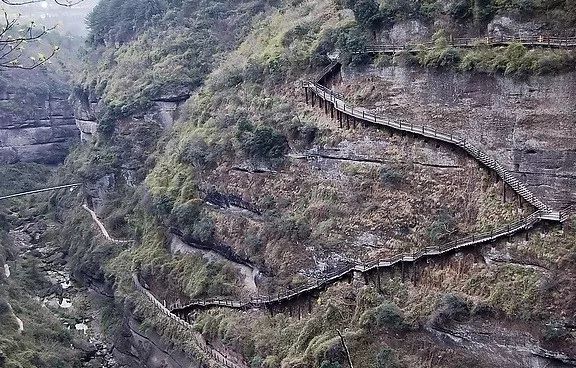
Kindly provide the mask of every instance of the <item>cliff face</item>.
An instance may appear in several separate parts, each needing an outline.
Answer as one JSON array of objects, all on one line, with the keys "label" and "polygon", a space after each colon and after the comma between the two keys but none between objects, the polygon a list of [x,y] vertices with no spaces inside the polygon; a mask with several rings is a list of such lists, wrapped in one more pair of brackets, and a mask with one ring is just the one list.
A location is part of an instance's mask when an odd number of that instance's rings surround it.
[{"label": "cliff face", "polygon": [[559,208],[576,200],[576,152],[574,148],[576,144],[576,112],[573,106],[573,97],[576,90],[576,73],[569,73],[552,76],[535,76],[525,79],[519,79],[487,74],[471,74],[446,71],[426,71],[419,69],[400,67],[371,68],[366,71],[345,70],[341,82],[334,87],[346,95],[358,97],[359,104],[384,115],[418,125],[424,125],[471,140],[502,163],[547,204]]},{"label": "cliff face", "polygon": [[0,163],[34,162],[49,164],[54,164],[62,162],[66,156],[70,147],[78,138],[78,131],[74,122],[73,111],[68,101],[69,91],[63,83],[54,80],[42,71],[37,71],[26,73],[18,71],[3,72],[0,84]]}]

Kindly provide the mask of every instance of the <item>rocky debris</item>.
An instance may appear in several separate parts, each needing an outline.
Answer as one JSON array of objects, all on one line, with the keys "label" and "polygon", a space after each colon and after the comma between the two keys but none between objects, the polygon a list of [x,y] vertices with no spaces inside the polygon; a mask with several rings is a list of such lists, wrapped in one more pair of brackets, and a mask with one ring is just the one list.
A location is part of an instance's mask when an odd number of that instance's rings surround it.
[{"label": "rocky debris", "polygon": [[[68,329],[78,331],[73,343],[74,347],[83,352],[84,367],[89,368],[93,367],[116,368],[118,365],[112,353],[112,349],[108,347],[97,327],[95,321],[79,302],[83,300],[88,292],[87,288],[77,285],[72,279],[66,261],[65,254],[53,243],[43,240],[43,233],[50,228],[43,222],[36,219],[27,219],[25,223],[9,232],[19,250],[20,256],[24,259],[33,258],[49,286],[44,287],[37,299],[44,306],[57,316]],[[23,331],[24,327],[23,323],[16,317],[20,330]]]},{"label": "rocky debris", "polygon": [[539,342],[528,332],[516,329],[510,329],[492,322],[479,321],[445,326],[440,329],[429,325],[426,329],[442,343],[457,349],[463,349],[478,358],[488,366],[519,367],[526,368],[553,367],[560,368],[573,366],[574,358],[557,351],[546,351],[540,347]]},{"label": "rocky debris", "polygon": [[383,43],[400,44],[415,43],[427,41],[431,38],[431,30],[419,20],[405,20],[407,21],[395,22],[392,28],[386,36],[382,40]]},{"label": "rocky debris", "polygon": [[541,22],[534,21],[524,22],[519,21],[507,16],[496,16],[487,26],[487,34],[493,37],[508,36],[531,36],[537,34],[541,34],[545,24]]},{"label": "rocky debris", "polygon": [[261,212],[254,205],[247,201],[243,200],[240,196],[229,194],[221,193],[215,190],[211,190],[204,196],[204,201],[210,204],[218,207],[222,209],[237,209],[241,211],[246,211],[250,214],[260,216]]}]

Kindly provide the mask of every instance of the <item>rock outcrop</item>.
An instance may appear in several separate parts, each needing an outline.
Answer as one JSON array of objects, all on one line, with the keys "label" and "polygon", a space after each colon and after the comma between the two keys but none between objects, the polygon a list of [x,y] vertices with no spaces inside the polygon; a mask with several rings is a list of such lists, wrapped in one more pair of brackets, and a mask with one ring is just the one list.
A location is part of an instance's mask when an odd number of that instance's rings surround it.
[{"label": "rock outcrop", "polygon": [[576,200],[576,152],[574,148],[576,144],[576,111],[573,106],[576,74],[570,73],[551,76],[538,76],[522,79],[483,74],[465,74],[448,71],[426,71],[402,67],[373,68],[368,75],[345,69],[342,84],[334,87],[348,96],[359,95],[364,97],[359,104],[384,116],[388,116],[418,125],[423,125],[469,139],[499,161],[545,203],[555,208],[560,208]]},{"label": "rock outcrop", "polygon": [[55,80],[42,70],[33,71],[12,71],[4,72],[0,77],[0,163],[34,162],[49,164],[56,164],[62,162],[66,156],[71,145],[77,140],[78,131],[75,125],[73,110],[68,101],[69,91],[64,83]]}]

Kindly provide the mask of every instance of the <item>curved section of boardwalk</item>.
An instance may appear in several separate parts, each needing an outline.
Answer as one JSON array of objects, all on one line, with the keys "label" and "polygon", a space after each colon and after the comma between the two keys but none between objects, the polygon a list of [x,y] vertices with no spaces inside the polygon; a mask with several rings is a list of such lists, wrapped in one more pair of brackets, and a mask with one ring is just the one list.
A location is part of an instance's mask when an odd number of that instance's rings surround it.
[{"label": "curved section of boardwalk", "polygon": [[97,225],[100,230],[101,234],[108,240],[115,243],[120,244],[132,243],[132,240],[123,240],[112,238],[102,222],[101,221],[97,216],[97,214],[85,204],[81,207],[84,209],[90,214],[95,224]]},{"label": "curved section of boardwalk", "polygon": [[[253,297],[249,299],[237,300],[222,299],[196,300],[184,305],[178,305],[168,308],[157,300],[152,293],[142,286],[135,273],[133,277],[136,288],[149,298],[161,312],[185,328],[193,328],[188,322],[189,313],[195,310],[211,308],[254,309],[269,308],[289,302],[307,294],[323,290],[330,285],[351,275],[356,272],[363,273],[392,267],[399,264],[416,262],[423,259],[444,255],[468,247],[483,244],[527,230],[543,219],[562,222],[568,218],[568,211],[564,212],[554,211],[540,200],[498,162],[465,139],[422,126],[417,126],[399,121],[392,121],[372,114],[346,103],[343,96],[328,89],[321,85],[342,66],[338,63],[334,63],[325,69],[317,81],[304,83],[307,100],[311,91],[313,106],[315,96],[321,101],[320,105],[327,114],[329,105],[333,116],[335,111],[342,124],[342,116],[353,119],[354,123],[361,122],[380,125],[449,143],[459,147],[486,166],[494,171],[519,195],[535,207],[538,211],[523,219],[480,234],[476,234],[438,246],[429,246],[416,253],[404,253],[388,258],[365,263],[348,264],[326,275],[323,279],[312,282],[296,289],[287,291],[270,296]],[[223,354],[207,346],[201,335],[194,331],[197,343],[204,353],[223,361],[226,367],[246,367],[245,363],[240,363],[229,358],[225,358]]]},{"label": "curved section of boardwalk", "polygon": [[477,147],[465,139],[427,127],[414,125],[406,122],[390,120],[365,111],[365,109],[356,107],[344,101],[343,96],[317,83],[311,82],[307,82],[303,84],[307,94],[312,93],[311,97],[314,101],[315,96],[321,101],[326,112],[329,105],[331,110],[335,110],[341,121],[343,115],[348,119],[383,126],[448,143],[459,147],[467,152],[473,157],[480,162],[497,173],[502,179],[507,184],[519,195],[525,200],[541,211],[541,215],[546,219],[559,221],[562,215],[558,212],[553,210],[537,198],[534,195],[528,188],[517,179],[497,161],[485,153]]},{"label": "curved section of boardwalk", "polygon": [[197,349],[196,357],[200,362],[201,366],[216,367],[243,368],[250,368],[247,364],[225,354],[207,344],[204,338],[193,327],[190,323],[174,314],[141,284],[136,274],[132,274],[132,278],[136,289],[142,293],[155,307],[159,311],[178,326],[191,332],[194,337],[193,343]]},{"label": "curved section of boardwalk", "polygon": [[30,195],[35,194],[62,189],[70,188],[74,188],[82,185],[82,183],[71,183],[73,184],[69,184],[57,186],[41,189],[24,192],[8,195],[0,197],[0,200],[4,200],[14,198]]},{"label": "curved section of boardwalk", "polygon": [[537,211],[521,220],[491,231],[473,235],[465,238],[438,246],[429,246],[416,253],[403,253],[387,259],[382,259],[365,263],[361,263],[345,266],[328,274],[323,279],[305,285],[295,290],[286,291],[275,296],[260,297],[243,300],[235,300],[217,299],[193,301],[185,305],[171,308],[171,312],[178,315],[185,315],[196,309],[218,307],[223,307],[237,309],[263,308],[284,303],[309,293],[323,289],[331,284],[344,278],[355,272],[363,273],[379,269],[388,268],[401,263],[411,263],[427,257],[437,256],[455,251],[467,247],[486,243],[503,237],[509,236],[532,227],[541,219],[542,211]]}]

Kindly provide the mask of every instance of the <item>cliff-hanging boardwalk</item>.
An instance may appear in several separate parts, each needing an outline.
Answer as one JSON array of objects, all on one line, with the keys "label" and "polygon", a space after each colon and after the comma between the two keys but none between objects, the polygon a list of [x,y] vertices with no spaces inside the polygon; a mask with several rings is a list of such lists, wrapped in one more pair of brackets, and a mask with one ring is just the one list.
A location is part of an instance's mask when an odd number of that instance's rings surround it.
[{"label": "cliff-hanging boardwalk", "polygon": [[[531,228],[541,220],[546,220],[562,222],[567,220],[570,211],[555,211],[534,196],[530,190],[494,159],[464,139],[423,126],[417,126],[400,121],[393,121],[368,113],[363,109],[347,104],[342,95],[332,91],[322,84],[341,67],[339,63],[333,63],[325,69],[315,82],[307,82],[303,84],[307,102],[311,101],[313,107],[317,97],[319,106],[324,109],[325,113],[337,118],[342,128],[346,119],[346,125],[362,123],[379,125],[452,144],[464,150],[477,160],[497,173],[514,191],[537,209],[534,213],[525,218],[513,223],[505,224],[496,229],[473,235],[438,246],[429,246],[416,253],[404,253],[388,258],[364,263],[348,264],[337,269],[320,279],[302,286],[297,289],[282,292],[275,295],[254,297],[249,299],[235,300],[217,298],[192,301],[182,306],[178,305],[168,308],[154,297],[152,293],[141,285],[137,274],[133,275],[135,286],[141,292],[164,314],[186,328],[193,327],[187,322],[190,312],[198,309],[215,308],[228,308],[244,310],[270,308],[324,289],[333,283],[348,277],[355,272],[364,273],[379,269],[389,268],[399,264],[412,263],[422,259],[444,255],[467,247],[484,244],[502,238],[513,235]],[[205,352],[219,359],[227,367],[244,367],[243,363],[223,358],[222,353],[205,348]]]},{"label": "cliff-hanging boardwalk", "polygon": [[[449,38],[447,41],[449,46],[457,48],[470,48],[480,46],[496,47],[514,44],[519,44],[528,48],[534,48],[539,47],[559,49],[576,49],[576,37],[559,37],[543,35],[527,35],[525,36],[509,36],[489,37],[467,38]],[[435,45],[433,41],[427,41],[419,43],[391,44],[373,44],[365,47],[356,53],[372,53],[395,54],[401,52],[415,53],[432,49]]]},{"label": "cliff-hanging boardwalk", "polygon": [[242,300],[213,299],[193,301],[185,305],[172,307],[171,312],[178,315],[185,315],[196,309],[216,307],[223,307],[237,309],[265,308],[271,306],[278,305],[298,298],[306,294],[323,289],[335,282],[345,278],[354,272],[365,273],[378,269],[389,268],[401,263],[412,263],[424,258],[442,255],[471,246],[487,243],[503,237],[510,236],[534,226],[542,218],[540,210],[527,217],[514,223],[505,225],[500,228],[482,233],[473,235],[438,246],[429,246],[416,253],[404,253],[385,259],[375,260],[371,262],[353,264],[344,266],[324,276],[323,280],[318,280],[302,286],[297,289],[283,292],[273,296],[263,296]]},{"label": "cliff-hanging boardwalk", "polygon": [[306,98],[314,107],[317,98],[319,107],[324,109],[326,113],[338,119],[341,127],[345,122],[349,128],[351,122],[355,126],[359,123],[365,123],[383,126],[448,143],[456,146],[464,150],[477,160],[497,173],[502,179],[507,184],[519,195],[525,200],[541,211],[542,218],[551,220],[560,221],[560,212],[554,211],[547,205],[534,196],[532,192],[497,161],[465,139],[424,126],[420,126],[401,121],[394,121],[368,112],[363,108],[355,107],[345,101],[342,95],[338,94],[316,82],[306,82],[302,84],[305,90]]},{"label": "cliff-hanging boardwalk", "polygon": [[140,282],[137,275],[133,273],[132,277],[135,287],[139,291],[164,315],[177,326],[191,332],[194,337],[194,341],[191,341],[198,350],[195,357],[199,360],[202,367],[215,367],[238,368],[250,368],[246,363],[223,352],[209,345],[200,334],[192,325],[185,320],[177,316],[167,309],[165,305],[155,298]]}]

